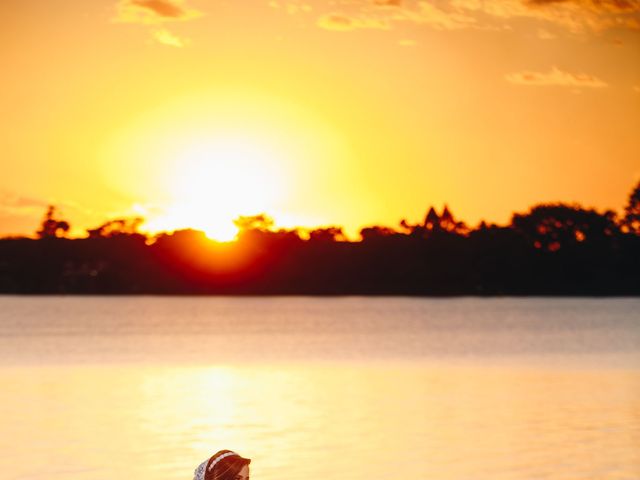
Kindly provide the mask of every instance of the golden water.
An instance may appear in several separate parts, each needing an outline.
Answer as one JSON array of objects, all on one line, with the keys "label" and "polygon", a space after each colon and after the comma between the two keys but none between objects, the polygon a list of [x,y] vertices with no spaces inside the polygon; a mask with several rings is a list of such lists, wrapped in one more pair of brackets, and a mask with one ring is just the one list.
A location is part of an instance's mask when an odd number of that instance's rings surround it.
[{"label": "golden water", "polygon": [[447,300],[387,299],[68,299],[4,299],[0,328],[0,479],[157,480],[191,479],[194,467],[218,449],[231,448],[252,459],[252,478],[265,480],[476,479],[640,479],[640,381],[637,300],[609,300],[609,305],[576,299]]}]

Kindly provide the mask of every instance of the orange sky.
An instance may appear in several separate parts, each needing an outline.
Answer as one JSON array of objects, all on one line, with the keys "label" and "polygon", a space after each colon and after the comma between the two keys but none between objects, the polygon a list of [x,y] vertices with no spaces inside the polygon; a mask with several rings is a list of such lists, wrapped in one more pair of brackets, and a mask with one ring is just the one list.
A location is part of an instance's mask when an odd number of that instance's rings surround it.
[{"label": "orange sky", "polygon": [[535,203],[553,201],[579,202],[585,206],[621,210],[640,173],[640,2],[636,0],[336,0],[332,1],[136,0],[4,0],[0,1],[1,113],[0,235],[34,233],[48,203],[58,204],[77,234],[115,216],[144,214],[153,228],[197,227],[224,237],[234,216],[267,211],[281,226],[339,224],[353,232],[367,223],[396,226],[401,218],[418,222],[429,206],[447,203],[456,217],[474,226],[482,219],[502,223]]}]

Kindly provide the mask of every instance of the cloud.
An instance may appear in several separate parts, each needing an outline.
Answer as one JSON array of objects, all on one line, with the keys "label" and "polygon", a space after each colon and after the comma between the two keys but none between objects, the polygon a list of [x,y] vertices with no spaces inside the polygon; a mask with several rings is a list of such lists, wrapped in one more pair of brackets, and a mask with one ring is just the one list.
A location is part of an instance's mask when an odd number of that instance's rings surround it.
[{"label": "cloud", "polygon": [[202,16],[202,13],[186,6],[183,0],[120,0],[117,6],[117,16],[114,21],[120,22],[140,24],[150,26],[151,30],[151,37],[157,42],[163,45],[179,48],[183,47],[189,42],[162,26],[163,25],[170,22],[181,22],[191,20]]},{"label": "cloud", "polygon": [[312,5],[303,0],[290,0],[282,2],[282,1],[271,0],[268,4],[271,8],[277,9],[281,9],[290,15],[294,15],[300,13],[310,13],[313,9]]},{"label": "cloud", "polygon": [[550,71],[545,73],[539,72],[527,71],[511,73],[505,76],[506,80],[516,85],[535,86],[556,86],[578,88],[599,88],[608,87],[607,83],[595,76],[583,73],[572,73],[561,70],[554,66]]},{"label": "cloud", "polygon": [[637,0],[525,0],[525,3],[531,6],[544,6],[564,4],[572,4],[580,6],[581,8],[590,9],[596,11],[623,12],[630,12],[637,11],[640,7]]},{"label": "cloud", "polygon": [[327,30],[340,31],[350,31],[358,29],[381,29],[386,30],[390,28],[389,23],[383,19],[358,17],[335,13],[334,13],[324,15],[319,18],[317,23],[319,27]]},{"label": "cloud", "polygon": [[542,18],[552,22],[562,24],[574,31],[582,31],[587,30],[600,31],[608,29],[617,28],[637,30],[640,26],[640,2],[636,0],[525,0],[525,4],[531,12],[542,14]]},{"label": "cloud", "polygon": [[[392,28],[395,24],[408,23],[428,26],[437,30],[480,29],[501,29],[511,27],[510,20],[529,19],[539,22],[540,31],[548,32],[541,27],[551,24],[559,26],[572,33],[598,32],[609,29],[640,30],[640,0],[340,0],[331,3],[333,11],[324,13],[317,22],[320,27],[332,30],[353,30],[357,28]],[[538,37],[547,41],[551,34],[542,34]]]},{"label": "cloud", "polygon": [[18,216],[35,216],[33,215],[43,216],[49,206],[53,205],[66,211],[74,211],[86,216],[97,215],[94,210],[84,207],[75,202],[68,200],[61,200],[55,197],[43,198],[24,196],[8,190],[0,190],[0,213],[5,215]]},{"label": "cloud", "polygon": [[149,10],[158,16],[172,18],[182,18],[187,12],[180,5],[174,4],[166,0],[130,0],[130,4]]},{"label": "cloud", "polygon": [[184,47],[188,42],[184,39],[183,39],[169,31],[166,29],[162,28],[153,31],[153,36],[155,40],[164,45],[170,46],[178,48]]},{"label": "cloud", "polygon": [[191,20],[200,17],[202,13],[194,9],[187,7],[182,0],[120,0],[117,9],[118,14],[116,20],[122,22],[148,24],[156,24],[170,22]]},{"label": "cloud", "polygon": [[447,6],[447,2],[441,2],[437,5],[428,1],[418,0],[346,0],[340,3],[341,7],[330,13],[321,16],[318,20],[317,25],[328,30],[347,31],[364,28],[390,30],[395,24],[404,23],[411,23],[421,25],[426,25],[439,30],[453,30],[474,27],[479,27],[475,18],[465,13]]},{"label": "cloud", "polygon": [[636,0],[451,0],[451,4],[456,8],[462,11],[474,12],[483,14],[490,18],[509,20],[513,18],[530,18],[559,25],[573,33],[583,33],[591,31],[601,31],[614,28],[635,30],[640,29],[640,1]]},{"label": "cloud", "polygon": [[556,35],[555,35],[548,31],[543,29],[538,29],[537,36],[539,39],[544,40],[549,40],[557,38]]},{"label": "cloud", "polygon": [[379,6],[386,6],[397,7],[402,5],[403,4],[403,0],[373,0],[373,4]]},{"label": "cloud", "polygon": [[404,8],[398,11],[395,16],[396,20],[409,22],[426,25],[439,30],[453,30],[469,28],[478,26],[476,18],[465,13],[451,8],[447,9],[425,1],[417,2],[417,8]]},{"label": "cloud", "polygon": [[30,213],[36,211],[43,211],[49,204],[49,202],[45,200],[31,197],[27,197],[4,191],[0,191],[0,210],[8,213],[19,214]]}]

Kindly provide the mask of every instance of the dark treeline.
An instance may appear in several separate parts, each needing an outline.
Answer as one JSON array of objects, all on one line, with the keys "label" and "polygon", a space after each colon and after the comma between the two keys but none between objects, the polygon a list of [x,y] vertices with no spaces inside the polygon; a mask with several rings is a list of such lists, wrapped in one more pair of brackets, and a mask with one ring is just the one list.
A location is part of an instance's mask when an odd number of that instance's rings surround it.
[{"label": "dark treeline", "polygon": [[209,241],[201,231],[185,230],[148,237],[137,230],[143,219],[116,219],[88,231],[86,238],[65,238],[70,229],[69,223],[59,218],[54,207],[49,208],[37,233],[38,238],[0,238],[0,293],[34,294],[72,293],[77,294],[174,294],[445,295],[640,295],[640,187],[639,183],[631,193],[622,217],[611,211],[602,212],[561,203],[535,205],[528,212],[514,214],[508,226],[483,223],[472,229],[455,219],[446,206],[440,215],[431,207],[422,223],[412,225],[403,220],[397,229],[375,226],[361,229],[361,241],[347,241],[338,226],[304,232],[296,230],[276,230],[265,215],[239,218],[236,223],[240,230],[237,242],[221,243]]}]

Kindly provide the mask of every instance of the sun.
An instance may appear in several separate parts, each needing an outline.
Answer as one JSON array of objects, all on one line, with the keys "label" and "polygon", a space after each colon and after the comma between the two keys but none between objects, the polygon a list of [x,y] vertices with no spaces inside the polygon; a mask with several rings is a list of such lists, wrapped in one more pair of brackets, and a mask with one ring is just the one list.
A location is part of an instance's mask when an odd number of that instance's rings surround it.
[{"label": "sun", "polygon": [[282,188],[282,181],[278,167],[280,163],[278,153],[265,142],[247,135],[229,133],[215,137],[193,140],[177,151],[169,182],[171,205],[163,215],[154,222],[150,222],[149,228],[158,229],[172,227],[194,228],[204,231],[209,238],[219,241],[229,241],[234,239],[238,232],[233,222],[238,216],[266,211],[274,207]]},{"label": "sun", "polygon": [[336,189],[353,189],[353,182],[346,184],[339,174],[352,156],[349,144],[335,125],[298,102],[257,91],[227,87],[184,94],[139,114],[123,124],[101,148],[101,171],[105,184],[127,204],[139,206],[131,213],[146,218],[142,230],[150,234],[186,229],[202,230],[212,239],[220,241],[232,240],[238,235],[233,220],[242,215],[269,214],[282,228],[326,222],[325,210]]}]

